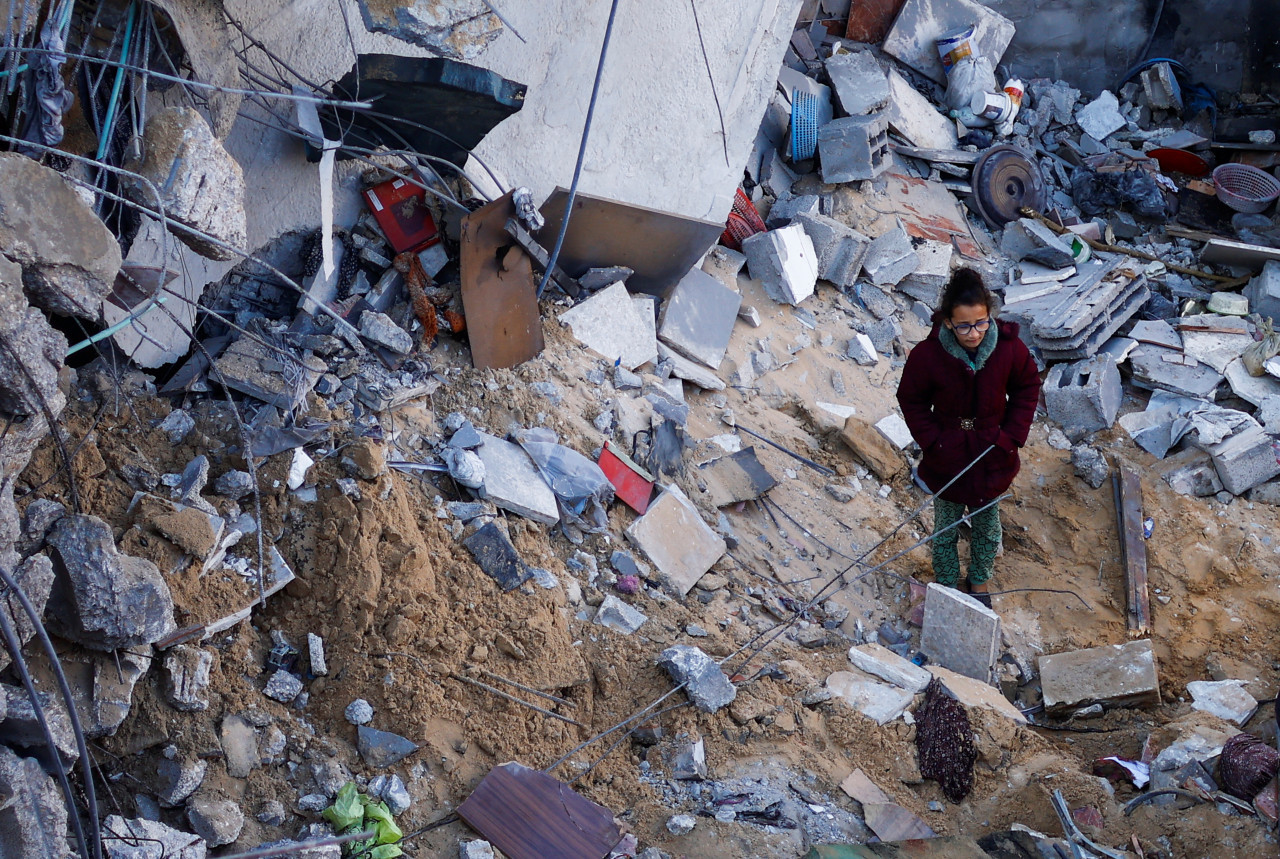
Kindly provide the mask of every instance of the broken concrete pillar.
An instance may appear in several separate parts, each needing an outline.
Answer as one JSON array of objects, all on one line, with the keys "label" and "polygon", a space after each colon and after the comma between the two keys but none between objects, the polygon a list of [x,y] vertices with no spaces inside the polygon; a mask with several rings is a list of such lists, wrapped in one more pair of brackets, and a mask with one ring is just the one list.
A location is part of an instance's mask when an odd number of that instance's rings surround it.
[{"label": "broken concrete pillar", "polygon": [[824,215],[803,214],[795,217],[795,222],[801,225],[811,240],[818,258],[818,277],[843,288],[851,287],[861,271],[871,240],[867,237],[838,221]]},{"label": "broken concrete pillar", "polygon": [[888,82],[884,69],[870,52],[860,51],[851,53],[835,54],[825,61],[825,67],[841,109],[849,116],[865,115],[879,110],[888,103],[890,93]]},{"label": "broken concrete pillar", "polygon": [[685,357],[717,370],[727,349],[742,299],[739,293],[698,268],[693,268],[679,281],[664,301],[658,322],[657,336],[660,340]]},{"label": "broken concrete pillar", "polygon": [[[241,166],[224,148],[200,113],[189,107],[170,107],[151,115],[144,131],[142,161],[130,163],[129,168],[149,181],[150,185],[130,178],[123,181],[124,193],[134,201],[155,210],[159,208],[153,189],[158,189],[166,217],[211,236],[220,243],[244,250],[247,240],[247,223],[245,205],[245,182]],[[237,259],[237,254],[219,245],[185,231],[180,226],[172,229],[178,238],[200,255],[215,260]]]},{"label": "broken concrete pillar", "polygon": [[881,114],[868,116],[852,116],[833,120],[818,130],[818,148],[824,182],[831,184],[873,179],[891,166],[887,136],[888,124]]},{"label": "broken concrete pillar", "polygon": [[802,226],[796,224],[754,235],[743,241],[742,249],[747,258],[751,277],[760,281],[767,294],[780,303],[797,305],[813,294],[818,275],[818,259],[812,242]]},{"label": "broken concrete pillar", "polygon": [[952,588],[931,582],[927,587],[921,638],[921,649],[935,663],[965,676],[987,683],[993,682],[1001,638],[999,615],[970,596]]},{"label": "broken concrete pillar", "polygon": [[866,274],[876,286],[894,286],[916,270],[920,261],[915,251],[910,237],[900,224],[871,241],[863,262],[863,267]]},{"label": "broken concrete pillar", "polygon": [[1210,456],[1225,489],[1236,495],[1241,495],[1253,487],[1280,475],[1280,464],[1277,460],[1276,443],[1260,426],[1256,424],[1206,449]]},{"label": "broken concrete pillar", "polygon": [[1042,656],[1038,658],[1045,708],[1052,712],[1062,712],[1097,703],[1107,706],[1136,706],[1161,702],[1155,655],[1150,641],[1144,639],[1120,645],[1109,645]]},{"label": "broken concrete pillar", "polygon": [[[21,284],[30,303],[54,314],[98,320],[102,299],[109,293],[122,263],[118,241],[65,178],[55,171],[19,154],[0,153],[0,198],[5,202],[0,211],[0,253],[22,268]],[[3,280],[9,280],[13,275],[5,271]]]},{"label": "broken concrete pillar", "polygon": [[1046,404],[1050,418],[1060,424],[1069,437],[1077,439],[1090,432],[1106,429],[1114,424],[1123,396],[1120,374],[1114,359],[1110,354],[1100,353],[1091,358],[1071,364],[1058,364],[1051,369],[1044,384]]},{"label": "broken concrete pillar", "polygon": [[1270,260],[1265,263],[1261,272],[1252,278],[1244,290],[1250,306],[1260,316],[1280,323],[1280,261]]},{"label": "broken concrete pillar", "polygon": [[73,514],[60,520],[50,533],[47,540],[54,565],[55,579],[48,615],[52,628],[62,636],[92,649],[111,650],[153,643],[174,630],[173,603],[168,587],[156,566],[150,561],[118,553],[109,524],[97,517]]}]

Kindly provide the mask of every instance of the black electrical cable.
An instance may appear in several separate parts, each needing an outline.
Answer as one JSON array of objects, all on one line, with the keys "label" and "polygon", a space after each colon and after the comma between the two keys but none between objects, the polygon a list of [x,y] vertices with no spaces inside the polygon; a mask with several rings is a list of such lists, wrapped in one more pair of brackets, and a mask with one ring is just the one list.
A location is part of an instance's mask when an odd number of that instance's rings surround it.
[{"label": "black electrical cable", "polygon": [[555,269],[567,231],[573,208],[585,156],[585,153],[601,82],[604,65],[610,42],[619,0],[612,0],[611,8],[598,62],[594,83],[582,134],[573,178],[566,202],[561,225],[557,238],[535,296],[540,299]]}]

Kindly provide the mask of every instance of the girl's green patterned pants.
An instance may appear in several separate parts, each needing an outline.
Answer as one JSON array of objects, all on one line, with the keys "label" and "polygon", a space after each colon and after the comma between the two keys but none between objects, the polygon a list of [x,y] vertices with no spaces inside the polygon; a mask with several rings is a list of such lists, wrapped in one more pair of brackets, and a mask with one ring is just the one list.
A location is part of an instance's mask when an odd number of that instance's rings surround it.
[{"label": "girl's green patterned pants", "polygon": [[[995,504],[971,516],[970,563],[968,578],[971,584],[981,584],[987,581],[993,573],[995,558],[1001,544],[1002,532],[998,504]],[[960,528],[952,528],[932,541],[932,564],[937,584],[955,588],[961,579],[961,569],[957,546]],[[966,509],[966,505],[935,498],[934,502],[935,534],[962,519]]]}]

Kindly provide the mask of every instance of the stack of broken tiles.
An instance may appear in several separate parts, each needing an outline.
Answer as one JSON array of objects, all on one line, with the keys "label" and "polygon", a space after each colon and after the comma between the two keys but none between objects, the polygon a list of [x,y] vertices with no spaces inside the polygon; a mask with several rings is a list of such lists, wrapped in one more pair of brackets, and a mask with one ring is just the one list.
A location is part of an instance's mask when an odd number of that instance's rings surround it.
[{"label": "stack of broken tiles", "polygon": [[1063,282],[1062,288],[1047,295],[1007,304],[1002,309],[1002,316],[1022,324],[1022,337],[1036,348],[1044,361],[1075,360],[1092,356],[1150,297],[1145,275],[1133,273],[1119,261],[1111,262],[1093,260],[1080,265],[1077,274]]}]

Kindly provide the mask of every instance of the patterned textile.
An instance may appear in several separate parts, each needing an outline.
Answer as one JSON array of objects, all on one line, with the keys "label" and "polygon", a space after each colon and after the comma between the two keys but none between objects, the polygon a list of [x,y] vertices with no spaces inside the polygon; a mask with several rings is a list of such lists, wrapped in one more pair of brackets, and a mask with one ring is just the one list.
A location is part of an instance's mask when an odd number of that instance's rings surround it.
[{"label": "patterned textile", "polygon": [[1223,784],[1228,792],[1242,799],[1252,800],[1280,770],[1280,754],[1264,742],[1250,735],[1242,733],[1231,737],[1224,746],[1220,759],[1219,766]]},{"label": "patterned textile", "polygon": [[961,802],[972,790],[974,763],[977,757],[971,725],[964,707],[949,694],[936,677],[926,688],[924,701],[914,713],[917,724],[916,743],[922,777],[938,780],[946,797],[955,804]]},{"label": "patterned textile", "polygon": [[[998,503],[971,517],[969,582],[973,584],[982,584],[989,580],[993,572],[996,555],[1001,544],[1002,530]],[[931,541],[932,564],[936,582],[947,587],[956,587],[961,577],[961,570],[957,547],[960,529],[954,528]],[[934,503],[935,519],[934,529],[935,533],[959,521],[964,515],[967,506],[935,497]]]}]

